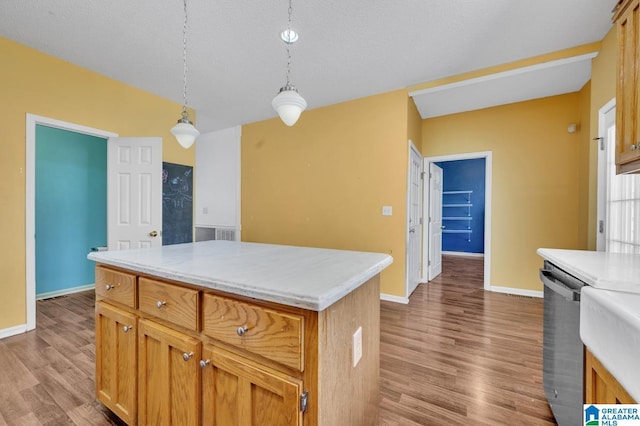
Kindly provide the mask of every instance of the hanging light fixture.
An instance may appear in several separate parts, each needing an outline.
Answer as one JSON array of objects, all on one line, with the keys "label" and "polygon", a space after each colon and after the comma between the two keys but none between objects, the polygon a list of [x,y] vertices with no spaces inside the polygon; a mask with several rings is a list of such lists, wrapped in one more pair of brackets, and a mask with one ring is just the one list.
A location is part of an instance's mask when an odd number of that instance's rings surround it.
[{"label": "hanging light fixture", "polygon": [[288,126],[293,126],[297,121],[300,115],[307,106],[305,99],[300,95],[295,87],[290,82],[291,60],[290,46],[298,40],[298,34],[291,28],[292,0],[289,0],[288,19],[288,28],[281,33],[281,39],[285,42],[288,59],[287,63],[286,82],[272,102],[272,106],[278,113],[282,121]]},{"label": "hanging light fixture", "polygon": [[183,47],[183,102],[182,115],[175,126],[171,129],[171,133],[174,135],[181,146],[186,149],[190,147],[194,143],[196,138],[200,135],[200,133],[189,119],[187,109],[187,1],[185,0],[184,1]]}]

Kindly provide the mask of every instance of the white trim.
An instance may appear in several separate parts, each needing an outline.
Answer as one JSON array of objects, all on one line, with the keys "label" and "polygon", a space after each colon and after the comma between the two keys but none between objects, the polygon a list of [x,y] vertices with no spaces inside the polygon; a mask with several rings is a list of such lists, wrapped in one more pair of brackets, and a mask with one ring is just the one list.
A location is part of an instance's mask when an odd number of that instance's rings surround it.
[{"label": "white trim", "polygon": [[26,113],[26,172],[26,184],[25,223],[26,269],[25,273],[26,281],[26,331],[36,328],[36,314],[35,303],[36,299],[35,266],[35,164],[36,124],[104,138],[119,136],[115,133],[49,118],[28,113]]},{"label": "white trim", "polygon": [[480,258],[484,257],[484,253],[473,253],[463,252],[447,251],[443,251],[442,254],[445,255],[451,256],[466,257],[471,257]]},{"label": "white trim", "polygon": [[[491,210],[492,202],[492,151],[484,151],[482,152],[467,153],[428,157],[424,157],[424,169],[428,170],[429,164],[434,162],[455,161],[459,160],[476,159],[485,158],[485,210],[484,233],[484,290],[491,290],[491,220],[492,214]],[[428,261],[428,254],[425,256],[426,251],[423,249],[423,265]],[[423,240],[423,246],[429,242]]]},{"label": "white trim", "polygon": [[[605,251],[606,247],[606,240],[605,242],[606,233],[599,233],[599,220],[607,221],[606,213],[607,177],[607,149],[601,151],[598,145],[597,150],[597,180],[596,184],[597,188],[597,214],[595,226],[596,226],[596,251]],[[606,125],[605,118],[607,114],[616,107],[616,99],[614,97],[598,110],[598,137],[603,139],[595,141],[599,145],[602,140],[603,142],[605,137]]]},{"label": "white trim", "polygon": [[85,291],[95,289],[95,284],[88,284],[90,285],[76,286],[78,287],[68,288],[64,289],[55,291],[36,294],[36,300],[41,300],[46,299],[63,296],[76,293]]},{"label": "white trim", "polygon": [[[407,175],[406,198],[406,215],[405,222],[406,226],[405,233],[405,288],[404,293],[406,298],[410,297],[409,290],[409,237],[411,208],[410,203],[411,179],[412,150],[422,159],[423,159],[423,156],[414,144],[410,138],[408,141],[408,164]],[[421,274],[424,275],[423,248],[421,243],[420,254],[421,263],[420,268]],[[424,218],[424,201],[423,203],[422,218]],[[424,234],[424,223],[421,226],[422,233]],[[424,159],[422,161],[423,172],[424,170]],[[424,181],[421,180],[421,185],[424,185]],[[423,281],[422,276],[421,276],[419,281]]]},{"label": "white trim", "polygon": [[394,302],[394,303],[407,304],[409,303],[409,298],[401,296],[391,295],[383,293],[381,293],[380,296],[380,300]]},{"label": "white trim", "polygon": [[544,291],[537,291],[517,288],[505,287],[491,286],[490,291],[494,292],[514,295],[519,296],[523,296],[540,298],[544,298]]},{"label": "white trim", "polygon": [[22,324],[20,325],[11,327],[3,329],[0,329],[0,339],[3,339],[9,337],[27,332],[27,326],[26,324]]},{"label": "white trim", "polygon": [[562,59],[554,60],[542,63],[501,72],[455,82],[419,90],[409,92],[409,96],[412,97],[451,89],[475,84],[532,72],[564,65],[577,62],[580,62],[592,59],[598,55],[598,51]]}]

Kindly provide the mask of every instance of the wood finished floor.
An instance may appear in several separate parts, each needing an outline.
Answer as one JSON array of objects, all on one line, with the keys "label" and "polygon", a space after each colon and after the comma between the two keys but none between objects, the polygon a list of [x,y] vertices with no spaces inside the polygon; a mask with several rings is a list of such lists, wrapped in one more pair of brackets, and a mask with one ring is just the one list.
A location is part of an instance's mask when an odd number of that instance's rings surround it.
[{"label": "wood finished floor", "polygon": [[[382,301],[381,315],[380,426],[446,425],[556,425],[544,396],[541,382],[542,300],[482,291],[482,259],[449,257],[443,259],[443,274],[431,283],[419,286],[407,306]],[[37,330],[0,340],[0,425],[122,425],[121,421],[94,399],[94,296],[92,291],[37,302]]]},{"label": "wood finished floor", "polygon": [[419,286],[411,297],[408,305],[400,305],[390,302],[381,302],[381,358],[380,425],[556,425],[546,399],[542,385],[542,333],[543,299],[508,295],[483,291],[483,259],[445,256],[443,260],[443,274],[428,284]]}]

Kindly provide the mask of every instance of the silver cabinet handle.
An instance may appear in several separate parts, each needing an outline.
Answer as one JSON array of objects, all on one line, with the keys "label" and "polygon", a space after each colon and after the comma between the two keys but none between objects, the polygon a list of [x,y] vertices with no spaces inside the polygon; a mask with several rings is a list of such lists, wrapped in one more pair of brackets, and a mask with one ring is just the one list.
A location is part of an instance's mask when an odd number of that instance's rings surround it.
[{"label": "silver cabinet handle", "polygon": [[200,360],[199,364],[202,369],[206,368],[211,362],[208,358],[207,360]]},{"label": "silver cabinet handle", "polygon": [[237,328],[237,334],[240,336],[242,336],[246,334],[248,330],[248,327],[246,325]]},{"label": "silver cabinet handle", "polygon": [[107,291],[111,290],[115,288],[115,285],[106,284],[105,286],[105,290]]},{"label": "silver cabinet handle", "polygon": [[131,325],[127,325],[123,326],[123,332],[127,333],[127,332],[133,328],[133,326]]},{"label": "silver cabinet handle", "polygon": [[192,358],[194,354],[193,352],[188,353],[184,352],[182,356],[184,361],[187,361]]},{"label": "silver cabinet handle", "polygon": [[157,308],[160,309],[164,306],[165,306],[167,302],[165,301],[157,301],[156,304]]},{"label": "silver cabinet handle", "polygon": [[633,144],[630,146],[631,151],[634,151],[638,148],[637,145]]}]

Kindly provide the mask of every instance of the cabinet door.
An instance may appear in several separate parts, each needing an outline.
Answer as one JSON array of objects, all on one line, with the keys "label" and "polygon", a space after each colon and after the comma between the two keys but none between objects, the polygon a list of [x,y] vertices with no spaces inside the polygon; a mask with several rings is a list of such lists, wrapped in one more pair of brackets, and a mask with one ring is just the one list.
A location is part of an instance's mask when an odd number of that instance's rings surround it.
[{"label": "cabinet door", "polygon": [[137,334],[136,316],[116,308],[103,302],[97,302],[95,311],[96,335],[96,397],[130,426],[136,424],[137,390],[136,382],[137,374],[136,356]]},{"label": "cabinet door", "polygon": [[200,389],[201,371],[198,363],[201,358],[201,344],[199,340],[148,320],[142,319],[139,322],[139,415],[139,423],[143,425],[176,425],[183,426],[199,424],[200,414]]},{"label": "cabinet door", "polygon": [[302,412],[300,408],[300,397],[302,390],[302,381],[259,365],[240,356],[216,347],[207,346],[203,351],[203,424],[219,426],[285,426],[302,425]]},{"label": "cabinet door", "polygon": [[618,53],[617,72],[618,76],[616,94],[616,163],[619,167],[617,172],[628,172],[640,169],[640,165],[624,165],[640,159],[640,122],[638,118],[640,111],[638,103],[640,90],[638,86],[640,69],[638,62],[639,54],[640,31],[639,0],[630,0],[624,11],[616,20],[619,49]]}]

